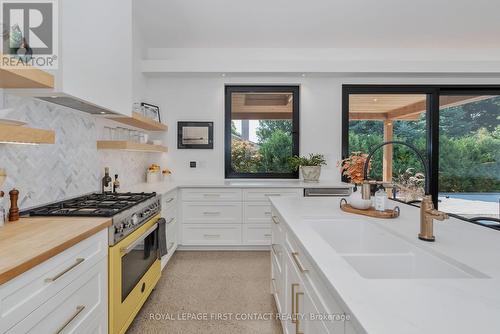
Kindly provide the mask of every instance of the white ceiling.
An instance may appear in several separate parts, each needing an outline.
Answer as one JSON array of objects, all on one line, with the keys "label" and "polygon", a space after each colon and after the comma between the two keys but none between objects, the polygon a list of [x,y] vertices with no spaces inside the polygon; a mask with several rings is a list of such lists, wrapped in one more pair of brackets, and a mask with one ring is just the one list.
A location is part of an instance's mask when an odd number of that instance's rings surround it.
[{"label": "white ceiling", "polygon": [[303,0],[136,0],[136,14],[143,34],[146,47],[191,48],[436,48],[481,48],[500,47],[500,1],[495,0]]}]

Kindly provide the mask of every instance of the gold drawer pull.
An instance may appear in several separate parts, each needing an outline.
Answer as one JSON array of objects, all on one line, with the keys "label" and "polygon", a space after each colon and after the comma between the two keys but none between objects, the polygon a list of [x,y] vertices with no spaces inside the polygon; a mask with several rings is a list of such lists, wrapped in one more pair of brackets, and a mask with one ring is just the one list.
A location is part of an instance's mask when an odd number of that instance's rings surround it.
[{"label": "gold drawer pull", "polygon": [[280,222],[279,223],[279,218],[276,216],[272,216],[272,219],[275,224],[279,224]]},{"label": "gold drawer pull", "polygon": [[295,297],[296,296],[295,289],[299,287],[299,284],[291,284],[291,293],[292,297],[291,304],[292,309],[291,316],[292,320],[291,318],[292,323],[296,323],[295,306],[296,306]]},{"label": "gold drawer pull", "polygon": [[264,212],[265,215],[271,215],[271,212],[269,211]]},{"label": "gold drawer pull", "polygon": [[166,225],[168,225],[172,223],[174,221],[175,217],[171,217],[173,218],[170,218],[168,222],[166,222]]},{"label": "gold drawer pull", "polygon": [[219,234],[204,234],[204,237],[207,238],[220,238],[221,235]]},{"label": "gold drawer pull", "polygon": [[80,305],[76,307],[76,312],[63,324],[59,330],[54,333],[58,334],[64,331],[69,324],[85,309],[85,305]]},{"label": "gold drawer pull", "polygon": [[302,292],[297,292],[295,295],[295,302],[296,320],[295,324],[296,328],[296,334],[304,334],[304,332],[299,330],[300,326],[300,320],[298,314],[300,313],[299,308],[299,296],[303,296],[305,294]]},{"label": "gold drawer pull", "polygon": [[281,196],[281,194],[279,193],[266,193],[265,196]]},{"label": "gold drawer pull", "polygon": [[85,259],[83,258],[77,258],[74,264],[73,264],[55,276],[51,278],[47,278],[46,277],[45,282],[53,282],[60,278],[62,276],[76,267],[83,262],[84,262]]},{"label": "gold drawer pull", "polygon": [[264,237],[269,238],[273,236],[270,234],[264,234]]},{"label": "gold drawer pull", "polygon": [[275,293],[278,294],[278,291],[276,287],[275,282],[276,281],[273,277],[272,280],[272,286]]},{"label": "gold drawer pull", "polygon": [[207,211],[202,213],[205,215],[218,215],[222,212],[218,211]]},{"label": "gold drawer pull", "polygon": [[173,201],[174,199],[175,198],[170,198],[164,202],[167,204]]},{"label": "gold drawer pull", "polygon": [[203,194],[204,197],[220,197],[220,194]]},{"label": "gold drawer pull", "polygon": [[301,272],[304,273],[308,271],[308,269],[305,269],[301,262],[300,263],[299,257],[298,259],[299,253],[297,252],[292,252],[291,254],[294,261]]},{"label": "gold drawer pull", "polygon": [[273,253],[277,256],[278,256],[278,252],[276,251],[275,246],[278,246],[278,244],[271,244],[271,246]]}]

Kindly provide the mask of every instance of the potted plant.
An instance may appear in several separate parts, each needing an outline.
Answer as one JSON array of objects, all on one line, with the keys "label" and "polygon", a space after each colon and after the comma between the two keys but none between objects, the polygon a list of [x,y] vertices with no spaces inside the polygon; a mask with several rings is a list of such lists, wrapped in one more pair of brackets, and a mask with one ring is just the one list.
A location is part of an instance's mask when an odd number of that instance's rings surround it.
[{"label": "potted plant", "polygon": [[323,154],[312,154],[312,153],[307,156],[294,156],[290,158],[289,162],[291,167],[296,170],[300,168],[301,169],[304,182],[318,182],[320,176],[321,170],[321,166],[326,166],[327,164]]},{"label": "potted plant", "polygon": [[352,152],[349,157],[338,162],[338,166],[343,176],[347,177],[350,183],[352,183],[355,185],[352,193],[349,197],[349,204],[353,207],[359,209],[367,209],[371,207],[371,200],[363,200],[361,193],[357,188],[363,183],[364,179],[364,168],[368,155],[360,152]]}]

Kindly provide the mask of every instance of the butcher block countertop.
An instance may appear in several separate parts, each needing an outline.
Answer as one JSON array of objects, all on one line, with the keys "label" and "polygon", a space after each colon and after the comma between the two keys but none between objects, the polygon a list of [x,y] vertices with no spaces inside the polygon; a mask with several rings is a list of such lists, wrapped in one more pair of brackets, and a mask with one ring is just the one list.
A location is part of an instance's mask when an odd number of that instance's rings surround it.
[{"label": "butcher block countertop", "polygon": [[6,223],[3,227],[0,227],[0,285],[56,255],[111,225],[111,218],[79,217],[26,217],[19,220],[20,221]]}]

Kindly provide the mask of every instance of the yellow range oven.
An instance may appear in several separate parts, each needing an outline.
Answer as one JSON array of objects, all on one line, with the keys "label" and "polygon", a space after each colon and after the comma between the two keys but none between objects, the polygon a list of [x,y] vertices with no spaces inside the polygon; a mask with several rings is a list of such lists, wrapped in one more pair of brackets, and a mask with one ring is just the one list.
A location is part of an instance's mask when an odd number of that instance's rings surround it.
[{"label": "yellow range oven", "polygon": [[158,214],[149,219],[133,232],[109,248],[109,334],[120,334],[125,332],[142,306],[160,278],[161,268],[159,257],[158,222],[160,215]]}]

